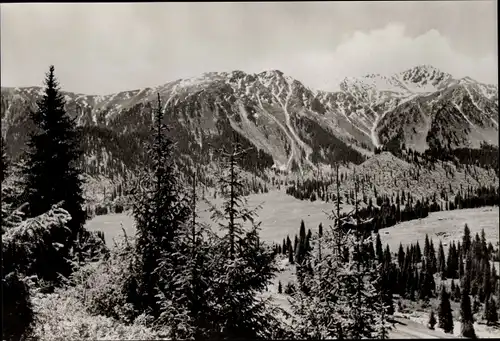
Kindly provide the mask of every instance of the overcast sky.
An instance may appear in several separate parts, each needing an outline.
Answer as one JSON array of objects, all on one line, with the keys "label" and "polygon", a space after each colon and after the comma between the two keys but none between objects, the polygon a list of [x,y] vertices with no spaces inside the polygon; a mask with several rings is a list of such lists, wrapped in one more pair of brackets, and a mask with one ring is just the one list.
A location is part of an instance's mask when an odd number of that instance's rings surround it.
[{"label": "overcast sky", "polygon": [[496,9],[496,1],[448,1],[390,2],[223,3],[29,4],[1,4],[1,86],[22,86],[41,85],[49,65],[54,63],[58,77],[64,90],[92,94],[104,94],[162,84],[176,79],[197,76],[204,72],[240,70],[247,72],[259,72],[269,69],[278,69],[313,88],[327,90],[336,90],[340,80],[347,76],[359,76],[371,73],[392,74],[420,64],[430,64],[457,77],[469,76],[481,82],[497,84],[498,63]]}]

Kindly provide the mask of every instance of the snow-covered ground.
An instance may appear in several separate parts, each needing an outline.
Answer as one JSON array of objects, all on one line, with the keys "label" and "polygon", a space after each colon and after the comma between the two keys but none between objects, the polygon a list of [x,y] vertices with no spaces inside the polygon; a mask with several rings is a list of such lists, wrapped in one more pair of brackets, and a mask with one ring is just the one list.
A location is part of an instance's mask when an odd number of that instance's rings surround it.
[{"label": "snow-covered ground", "polygon": [[[407,244],[419,242],[423,248],[426,233],[433,239],[436,247],[441,239],[446,252],[450,242],[461,238],[465,223],[467,223],[473,235],[484,229],[487,239],[495,245],[499,238],[499,206],[470,209],[436,212],[430,214],[427,218],[405,222],[380,230],[381,239],[384,244],[389,244],[391,251],[396,252],[400,243]],[[288,234],[291,238],[298,233],[301,220],[304,220],[306,228],[315,232],[321,222],[326,229],[331,222],[325,212],[331,213],[334,208],[332,203],[302,201],[287,195],[282,191],[271,191],[265,194],[252,194],[248,198],[249,207],[255,207],[262,203],[262,209],[258,211],[258,220],[262,222],[261,227],[261,238],[267,241],[280,243]],[[122,234],[121,225],[129,235],[135,234],[133,217],[128,213],[97,216],[87,222],[87,229],[104,231],[107,242],[111,242],[112,238]],[[207,210],[208,206],[202,201],[198,208],[200,219],[210,223],[210,214]],[[221,198],[209,200],[218,206],[221,202]],[[344,211],[350,210],[351,206],[343,205]]]},{"label": "snow-covered ground", "polygon": [[427,218],[409,221],[398,224],[392,227],[386,228],[379,231],[383,245],[388,244],[392,252],[397,252],[400,242],[404,245],[418,242],[423,249],[426,234],[433,239],[436,248],[441,240],[446,253],[451,242],[461,240],[463,233],[465,224],[467,223],[472,235],[479,233],[484,229],[487,241],[491,241],[494,246],[499,240],[499,206],[487,207],[480,208],[449,211],[445,211],[430,213]]},{"label": "snow-covered ground", "polygon": [[[315,232],[321,222],[325,228],[332,223],[325,212],[330,212],[335,208],[332,203],[302,201],[288,195],[283,191],[270,191],[269,193],[261,194],[253,194],[248,197],[248,205],[252,208],[262,203],[262,209],[258,211],[258,219],[261,223],[261,239],[267,241],[281,243],[283,239],[288,235],[292,238],[299,230],[301,220],[304,220],[306,228]],[[100,230],[104,231],[107,243],[111,242],[112,238],[122,234],[121,229],[121,223],[129,235],[135,233],[133,219],[130,214],[124,213],[122,214],[111,214],[94,217],[92,220],[88,221],[86,227],[90,230]],[[217,226],[210,219],[210,213],[207,211],[208,205],[202,201],[199,205],[198,212],[201,220],[211,223],[212,227]],[[218,198],[209,200],[220,207],[222,200]],[[353,208],[348,205],[343,205],[345,211]]]},{"label": "snow-covered ground", "polygon": [[[442,241],[446,252],[447,246],[452,241],[461,239],[465,222],[467,223],[473,235],[484,228],[487,240],[495,244],[499,238],[499,207],[486,207],[482,208],[448,211],[431,213],[428,218],[401,223],[392,227],[379,230],[383,244],[389,244],[392,251],[396,252],[400,242],[404,244],[414,243],[418,240],[423,248],[426,233],[433,238],[435,245]],[[280,242],[288,235],[292,238],[298,232],[302,218],[307,228],[316,231],[320,222],[326,227],[330,222],[327,218],[325,211],[331,212],[334,207],[331,203],[301,201],[285,194],[281,191],[272,191],[268,193],[248,196],[249,206],[254,207],[262,203],[262,208],[259,212],[259,219],[262,223],[261,236],[263,240]],[[456,319],[454,334],[446,334],[438,328],[431,330],[426,327],[428,313],[417,309],[410,314],[398,314],[396,320],[400,323],[396,323],[390,334],[391,338],[457,338],[460,333],[460,322]],[[95,217],[87,223],[87,229],[92,230],[100,230],[104,231],[107,243],[112,245],[112,239],[122,234],[122,226],[129,235],[135,234],[133,219],[130,214],[111,214]],[[294,267],[289,265],[287,259],[283,259],[280,264],[281,270],[263,296],[273,296],[274,301],[288,311],[290,307],[286,294],[278,294],[278,284],[280,280],[284,289],[287,283],[295,280]],[[482,338],[500,337],[500,330],[480,324],[475,323],[474,327],[478,336]],[[206,211],[208,205],[201,203],[199,209],[199,214],[202,220],[209,221],[210,214]],[[210,200],[220,205],[221,199]]]}]

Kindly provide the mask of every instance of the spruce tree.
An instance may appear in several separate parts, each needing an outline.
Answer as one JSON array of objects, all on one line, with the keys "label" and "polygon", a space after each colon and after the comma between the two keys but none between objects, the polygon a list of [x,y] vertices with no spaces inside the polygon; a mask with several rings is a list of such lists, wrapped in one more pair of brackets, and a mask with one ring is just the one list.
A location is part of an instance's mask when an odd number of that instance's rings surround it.
[{"label": "spruce tree", "polygon": [[429,253],[430,269],[432,273],[433,274],[437,272],[437,261],[434,246],[432,238],[430,241]]},{"label": "spruce tree", "polygon": [[487,259],[483,259],[482,266],[481,264],[482,272],[482,284],[480,290],[480,301],[483,302],[487,299],[493,291],[492,284],[489,261]]},{"label": "spruce tree", "polygon": [[306,247],[306,234],[304,221],[302,219],[299,232],[299,237],[296,245],[296,261],[298,265],[302,265],[302,264],[305,259],[307,245]]},{"label": "spruce tree", "polygon": [[471,237],[470,230],[467,224],[465,224],[464,229],[464,233],[462,241],[462,249],[465,254],[467,254],[469,251],[471,247]]},{"label": "spruce tree", "polygon": [[[2,164],[1,165],[1,222],[2,234],[10,227],[14,226],[22,220],[22,215],[12,215],[13,211],[16,209],[15,204],[16,190],[14,184],[8,182],[8,176],[10,172],[10,161],[7,155],[6,151],[5,140],[1,136],[1,154],[2,152],[1,160]],[[12,221],[13,218],[18,221]]]},{"label": "spruce tree", "polygon": [[442,286],[440,298],[440,302],[438,314],[439,323],[439,327],[443,329],[445,333],[453,333],[453,322],[452,311],[450,303],[449,296],[444,286]]},{"label": "spruce tree", "polygon": [[[339,213],[339,196],[337,196],[337,214],[333,211],[329,218],[335,222],[331,229],[323,232],[322,236],[316,235],[317,240],[312,243],[317,247],[312,254],[316,271],[305,273],[304,280],[310,290],[309,296],[297,290],[291,301],[294,312],[294,321],[296,336],[303,338],[312,338],[316,339],[376,337],[385,338],[389,327],[388,320],[389,316],[381,288],[382,272],[382,263],[378,264],[368,257],[363,257],[363,252],[372,241],[364,237],[360,230],[354,229],[348,232],[341,228],[346,221],[355,222],[356,227],[362,225],[361,218],[356,213],[341,217]],[[325,252],[320,260],[319,254],[319,245],[335,252]]]},{"label": "spruce tree", "polygon": [[473,317],[470,300],[469,293],[465,290],[462,291],[460,306],[461,322],[461,335],[468,338],[474,338],[476,337],[473,325]]},{"label": "spruce tree", "polygon": [[2,135],[1,138],[1,158],[0,163],[1,161],[0,168],[0,173],[1,171],[0,178],[0,183],[3,183],[6,178],[7,178],[8,174],[8,170],[10,162],[10,161],[7,154],[7,149],[5,140]]},{"label": "spruce tree", "polygon": [[441,274],[442,278],[445,278],[446,269],[446,265],[445,258],[444,250],[441,240],[439,244],[437,263],[437,271]]},{"label": "spruce tree", "polygon": [[421,262],[422,256],[422,254],[420,246],[418,241],[417,240],[416,247],[416,254],[417,262]]},{"label": "spruce tree", "polygon": [[405,257],[405,253],[403,249],[402,245],[400,242],[398,253],[398,264],[401,270],[401,268],[403,268],[404,261]]},{"label": "spruce tree", "polygon": [[289,246],[288,251],[288,258],[289,264],[293,265],[294,264],[295,264],[294,260],[294,256],[293,249],[291,246]]},{"label": "spruce tree", "polygon": [[63,246],[58,250],[47,254],[47,261],[38,272],[41,277],[54,282],[59,282],[58,272],[67,277],[73,268],[68,261],[72,247],[77,245],[78,236],[85,232],[84,225],[86,218],[86,212],[83,208],[84,201],[82,186],[82,170],[78,167],[82,154],[79,144],[80,140],[79,131],[76,126],[76,121],[66,113],[64,97],[60,91],[59,84],[54,73],[54,66],[50,66],[49,71],[46,75],[44,93],[42,97],[37,103],[37,110],[30,113],[30,117],[36,128],[30,133],[27,143],[27,149],[23,157],[27,161],[23,170],[24,180],[23,197],[26,203],[25,212],[28,218],[38,216],[50,210],[52,206],[61,203],[61,207],[69,213],[72,218],[68,225],[68,231],[54,236],[53,243],[58,243]]},{"label": "spruce tree", "polygon": [[378,262],[381,263],[383,262],[383,250],[381,241],[380,236],[377,232],[376,242],[376,246],[375,250]]},{"label": "spruce tree", "polygon": [[202,339],[206,333],[210,333],[213,328],[209,323],[213,314],[209,303],[213,300],[211,289],[216,278],[213,276],[214,270],[213,260],[217,243],[214,243],[215,237],[211,232],[208,225],[198,222],[196,209],[197,205],[197,184],[195,171],[193,175],[190,211],[191,215],[190,220],[180,231],[175,241],[175,262],[172,262],[172,254],[164,252],[156,271],[159,275],[158,302],[160,306],[160,318],[155,322],[160,325],[165,325],[169,327],[170,335],[173,339],[184,338]]},{"label": "spruce tree", "polygon": [[429,317],[428,324],[429,329],[434,330],[436,323],[437,323],[433,309],[432,311],[431,309]]},{"label": "spruce tree", "polygon": [[427,263],[429,260],[430,241],[429,240],[428,234],[427,233],[425,237],[424,248],[424,256]]},{"label": "spruce tree", "polygon": [[493,325],[497,323],[498,321],[498,315],[496,301],[494,300],[492,296],[491,296],[486,300],[485,307],[485,311],[484,316],[487,322],[487,325]]},{"label": "spruce tree", "polygon": [[461,290],[459,285],[457,285],[456,287],[455,285],[454,291],[455,289],[454,297],[455,295],[455,299],[458,303],[458,301],[461,297]]},{"label": "spruce tree", "polygon": [[218,181],[223,193],[223,201],[221,209],[211,204],[212,220],[218,223],[219,228],[223,235],[214,250],[219,250],[214,258],[213,265],[214,276],[219,279],[214,282],[213,290],[218,294],[213,297],[211,305],[213,310],[213,331],[204,337],[212,339],[229,338],[271,338],[282,337],[279,316],[281,309],[271,304],[268,299],[257,296],[269,285],[277,270],[276,260],[269,246],[262,242],[259,235],[260,224],[257,220],[257,211],[260,207],[249,209],[244,189],[244,181],[239,162],[246,154],[235,136],[229,150],[224,149],[220,151],[222,166],[222,171]]},{"label": "spruce tree", "polygon": [[[178,250],[178,238],[182,234],[191,214],[189,199],[178,179],[179,173],[173,159],[174,153],[174,143],[168,136],[168,128],[165,123],[161,100],[158,93],[158,101],[154,116],[155,121],[152,127],[152,133],[154,140],[147,147],[150,160],[141,175],[140,187],[136,188],[133,194],[135,198],[133,209],[133,214],[136,224],[136,236],[135,251],[137,256],[136,277],[138,284],[138,295],[140,299],[136,308],[139,314],[148,311],[155,317],[159,317],[160,309],[157,298],[159,288],[166,296],[163,301],[167,300],[174,289],[174,282],[173,277],[179,264],[175,255]],[[159,276],[159,264],[169,264],[173,271],[160,271],[169,278]]]},{"label": "spruce tree", "polygon": [[29,287],[26,282],[22,280],[22,276],[16,271],[2,274],[2,328],[2,340],[10,341],[23,340],[29,339],[31,333],[35,324],[36,318],[33,308],[33,304],[31,300]]}]

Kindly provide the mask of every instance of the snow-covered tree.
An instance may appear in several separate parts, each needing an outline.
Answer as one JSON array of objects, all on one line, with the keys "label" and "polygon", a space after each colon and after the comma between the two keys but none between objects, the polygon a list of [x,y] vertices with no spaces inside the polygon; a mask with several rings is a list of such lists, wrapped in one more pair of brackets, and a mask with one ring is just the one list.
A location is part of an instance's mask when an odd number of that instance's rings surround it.
[{"label": "snow-covered tree", "polygon": [[[8,340],[18,340],[28,336],[34,322],[34,314],[31,303],[30,290],[27,280],[40,273],[40,265],[51,260],[46,255],[58,254],[61,248],[60,244],[52,242],[54,234],[66,229],[67,224],[71,218],[67,211],[58,207],[54,207],[42,215],[24,220],[7,218],[11,223],[2,235],[2,267],[3,321],[2,338]],[[19,211],[14,211],[14,215],[20,215]]]}]

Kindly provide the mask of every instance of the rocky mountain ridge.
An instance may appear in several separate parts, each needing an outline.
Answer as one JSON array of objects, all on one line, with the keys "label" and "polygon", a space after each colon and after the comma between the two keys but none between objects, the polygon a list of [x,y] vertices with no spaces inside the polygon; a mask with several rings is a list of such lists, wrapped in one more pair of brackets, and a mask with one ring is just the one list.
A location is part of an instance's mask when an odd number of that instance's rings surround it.
[{"label": "rocky mountain ridge", "polygon": [[[422,65],[392,76],[370,75],[359,78],[347,78],[341,83],[339,92],[316,91],[277,70],[266,71],[258,74],[248,74],[241,71],[206,73],[197,78],[176,80],[157,87],[132,90],[104,96],[96,96],[64,92],[67,110],[84,130],[84,145],[87,163],[94,172],[101,173],[109,168],[120,171],[133,168],[134,160],[140,157],[143,141],[149,137],[148,129],[153,120],[153,106],[158,92],[162,98],[172,133],[179,144],[180,152],[191,162],[210,163],[213,159],[214,148],[230,144],[231,136],[235,135],[248,146],[255,148],[250,168],[268,168],[273,166],[282,170],[296,170],[315,169],[317,164],[341,161],[359,164],[378,147],[390,145],[396,148],[406,147],[419,151],[440,147],[478,147],[482,141],[498,146],[498,86],[478,83],[469,77],[457,79],[428,65]],[[1,88],[2,135],[6,138],[12,155],[18,155],[30,125],[27,112],[35,109],[35,103],[44,90],[40,87],[16,88]]]}]

